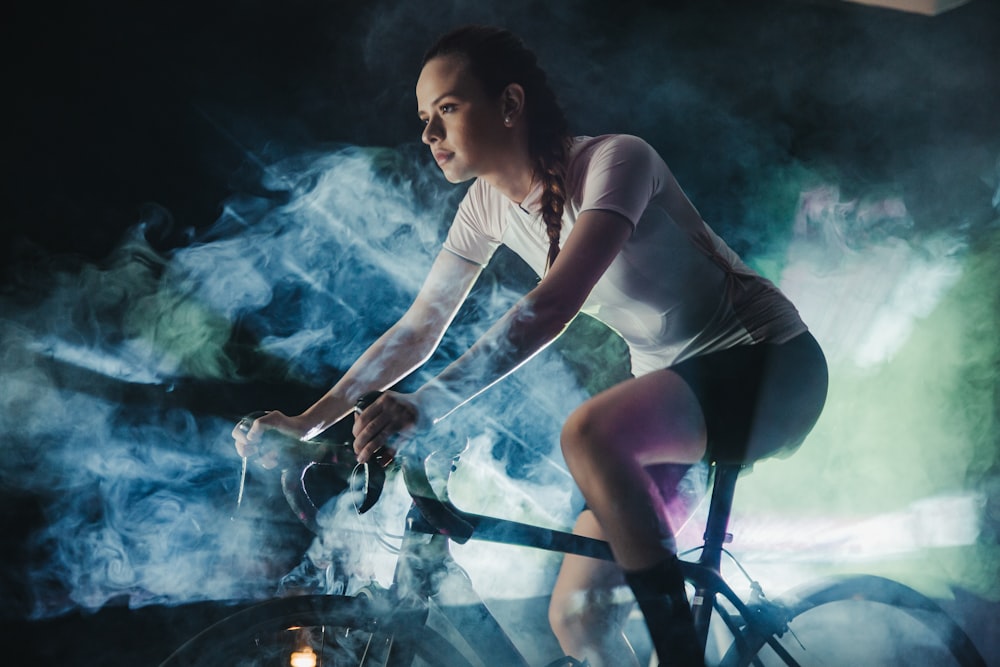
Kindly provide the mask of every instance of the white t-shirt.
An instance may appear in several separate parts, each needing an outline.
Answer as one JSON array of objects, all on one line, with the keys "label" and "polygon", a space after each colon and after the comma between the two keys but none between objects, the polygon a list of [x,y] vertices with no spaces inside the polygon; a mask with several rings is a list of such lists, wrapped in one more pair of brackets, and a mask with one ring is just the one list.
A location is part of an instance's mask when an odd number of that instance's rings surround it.
[{"label": "white t-shirt", "polygon": [[[699,354],[757,342],[784,342],[807,330],[793,305],[768,281],[754,272],[706,225],[680,189],[664,161],[645,141],[627,134],[575,138],[571,149],[565,178],[569,198],[565,203],[560,246],[565,242],[581,212],[597,209],[618,212],[633,224],[633,233],[588,297],[581,311],[605,323],[626,341],[631,352],[632,371],[636,376],[660,369]],[[549,243],[539,209],[542,190],[538,184],[518,206],[481,179],[476,179],[463,200],[443,246],[446,250],[484,266],[501,243],[513,250],[539,275],[543,274]]]}]

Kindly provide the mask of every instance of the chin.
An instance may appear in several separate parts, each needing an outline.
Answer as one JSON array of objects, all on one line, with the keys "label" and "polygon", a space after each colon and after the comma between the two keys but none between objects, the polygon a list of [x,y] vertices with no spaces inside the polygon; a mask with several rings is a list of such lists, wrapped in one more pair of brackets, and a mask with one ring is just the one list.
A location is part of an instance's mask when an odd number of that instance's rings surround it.
[{"label": "chin", "polygon": [[457,184],[468,181],[476,177],[475,169],[470,168],[470,166],[455,153],[450,159],[438,165],[438,166],[446,180],[450,183]]},{"label": "chin", "polygon": [[442,170],[443,175],[448,182],[454,184],[459,184],[475,178],[475,174],[459,173],[449,170]]}]

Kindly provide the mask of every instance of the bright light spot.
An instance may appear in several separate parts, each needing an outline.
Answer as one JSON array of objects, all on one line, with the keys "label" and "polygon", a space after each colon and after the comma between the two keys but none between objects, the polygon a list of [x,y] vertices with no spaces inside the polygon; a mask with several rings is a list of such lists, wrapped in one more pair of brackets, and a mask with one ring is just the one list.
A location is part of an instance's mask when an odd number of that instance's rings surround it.
[{"label": "bright light spot", "polygon": [[311,647],[305,647],[292,653],[290,659],[290,663],[291,667],[316,667],[317,663],[317,656]]}]

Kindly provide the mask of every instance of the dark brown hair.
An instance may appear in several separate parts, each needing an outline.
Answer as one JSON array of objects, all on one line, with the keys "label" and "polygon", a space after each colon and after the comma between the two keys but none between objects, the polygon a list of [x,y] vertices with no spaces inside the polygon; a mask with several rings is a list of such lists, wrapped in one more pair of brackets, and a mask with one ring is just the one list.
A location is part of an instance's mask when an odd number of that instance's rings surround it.
[{"label": "dark brown hair", "polygon": [[564,177],[569,147],[568,123],[543,70],[538,66],[536,56],[518,37],[504,29],[487,26],[470,25],[461,27],[442,36],[425,54],[421,65],[438,56],[456,56],[464,59],[471,73],[480,81],[488,95],[498,97],[509,84],[517,83],[524,89],[530,154],[536,175],[542,182],[541,212],[549,241],[547,267],[551,267],[558,254],[563,211],[567,196]]}]

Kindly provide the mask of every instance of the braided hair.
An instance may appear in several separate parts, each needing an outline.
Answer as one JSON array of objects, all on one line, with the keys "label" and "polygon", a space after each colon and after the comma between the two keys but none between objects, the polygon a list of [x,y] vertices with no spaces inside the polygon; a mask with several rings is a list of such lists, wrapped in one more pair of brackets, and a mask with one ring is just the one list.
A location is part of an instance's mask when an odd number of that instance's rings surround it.
[{"label": "braided hair", "polygon": [[435,57],[456,56],[464,59],[469,70],[483,86],[488,95],[498,97],[509,84],[517,83],[525,90],[529,153],[533,163],[534,175],[542,182],[541,211],[549,243],[549,249],[546,268],[550,268],[558,255],[563,212],[566,199],[565,173],[570,141],[567,120],[547,80],[545,72],[538,66],[535,54],[517,37],[507,30],[486,26],[471,25],[458,28],[442,36],[424,55],[422,66]]}]

